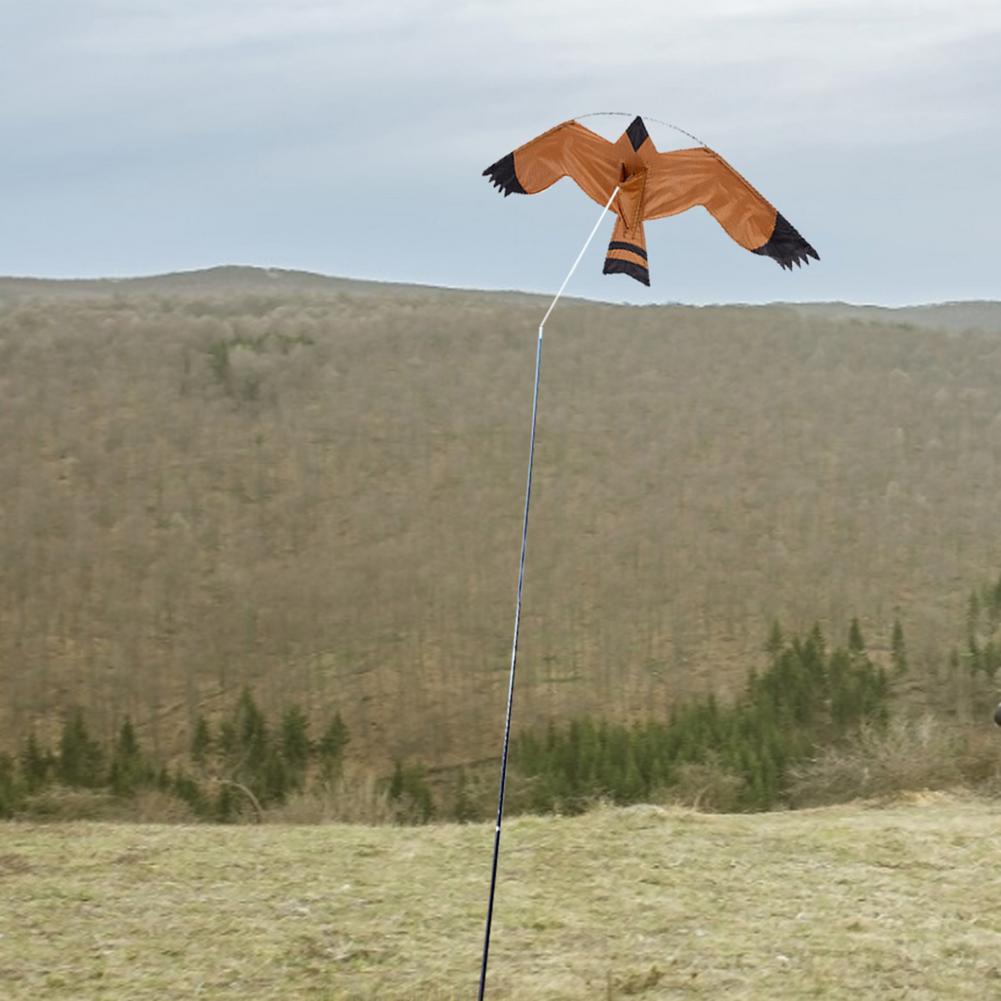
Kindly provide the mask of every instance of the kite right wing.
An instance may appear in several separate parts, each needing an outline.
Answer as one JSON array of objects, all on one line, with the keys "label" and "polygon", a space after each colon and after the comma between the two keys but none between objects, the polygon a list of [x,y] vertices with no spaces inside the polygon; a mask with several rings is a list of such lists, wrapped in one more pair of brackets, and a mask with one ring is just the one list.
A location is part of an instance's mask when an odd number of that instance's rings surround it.
[{"label": "kite right wing", "polygon": [[573,121],[561,124],[513,151],[482,172],[506,196],[512,193],[535,194],[547,188],[563,177],[568,176],[590,197],[603,206],[622,179],[622,158],[613,143]]},{"label": "kite right wing", "polygon": [[713,150],[703,147],[656,154],[650,158],[644,217],[654,219],[677,214],[697,205],[704,206],[735,242],[751,252],[772,257],[783,269],[820,259],[816,251],[782,215],[756,189]]}]

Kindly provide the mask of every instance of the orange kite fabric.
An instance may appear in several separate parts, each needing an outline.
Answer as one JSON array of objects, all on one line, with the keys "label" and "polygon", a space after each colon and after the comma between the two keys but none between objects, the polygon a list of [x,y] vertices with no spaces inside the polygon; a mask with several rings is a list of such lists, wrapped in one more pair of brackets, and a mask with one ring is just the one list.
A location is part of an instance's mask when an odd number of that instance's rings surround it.
[{"label": "orange kite fabric", "polygon": [[717,153],[706,146],[663,153],[657,151],[641,118],[637,116],[614,144],[573,120],[559,125],[508,154],[482,172],[503,193],[535,194],[568,175],[597,204],[606,205],[617,184],[620,189],[612,206],[617,218],[603,273],[624,273],[649,286],[648,260],[643,222],[678,214],[698,205],[704,206],[737,244],[754,253],[771,257],[785,269],[820,257],[814,249],[780,213]]}]

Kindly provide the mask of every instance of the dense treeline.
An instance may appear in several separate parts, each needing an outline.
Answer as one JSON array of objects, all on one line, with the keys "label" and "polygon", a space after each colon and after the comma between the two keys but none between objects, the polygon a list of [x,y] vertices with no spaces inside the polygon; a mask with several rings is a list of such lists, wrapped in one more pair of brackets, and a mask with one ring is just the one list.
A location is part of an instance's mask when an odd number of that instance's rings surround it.
[{"label": "dense treeline", "polygon": [[967,622],[967,644],[966,653],[970,670],[975,674],[984,674],[991,682],[995,679],[1001,664],[1001,638],[998,634],[1001,623],[1001,575],[993,585],[986,584],[971,592],[968,603]]},{"label": "dense treeline", "polygon": [[[595,802],[681,802],[715,810],[758,811],[820,797],[825,802],[871,787],[892,791],[894,781],[995,781],[990,754],[955,730],[927,731],[929,716],[910,734],[900,688],[910,685],[908,644],[900,620],[894,622],[883,664],[873,659],[858,619],[852,619],[844,645],[829,647],[819,623],[804,636],[786,635],[776,621],[765,644],[766,661],[761,670],[751,669],[744,691],[728,702],[711,695],[686,700],[660,719],[653,715],[632,725],[588,715],[540,728],[523,727],[513,746],[509,812],[579,812]],[[270,721],[247,688],[228,712],[211,720],[199,714],[189,736],[187,752],[167,764],[146,751],[128,717],[107,746],[92,736],[82,710],[70,711],[52,748],[30,733],[16,755],[0,754],[0,816],[77,815],[46,798],[58,789],[101,791],[126,804],[151,789],[185,804],[192,819],[224,823],[265,817],[296,796],[303,800],[328,798],[343,770],[350,734],[339,711],[314,736],[306,712],[292,704]],[[351,817],[372,822],[424,823],[437,818],[464,822],[485,819],[494,807],[496,763],[447,771],[431,779],[423,763],[397,760],[392,771],[368,780],[378,791],[383,810]],[[981,716],[982,730],[994,700],[991,652],[1001,643],[1001,578],[971,591],[966,621],[969,650],[951,655],[943,689],[946,712]],[[340,814],[298,810],[292,820],[336,819]],[[845,771],[871,768],[881,769],[869,784]],[[892,711],[898,712],[897,729],[881,742]],[[900,753],[910,756],[901,768]]]},{"label": "dense treeline", "polygon": [[[513,766],[527,780],[517,795],[531,809],[576,811],[601,798],[619,802],[675,800],[723,810],[765,810],[781,803],[836,801],[840,797],[915,788],[913,781],[939,787],[968,783],[996,795],[998,790],[991,717],[998,700],[996,680],[1001,660],[1001,575],[972,589],[967,602],[964,652],[957,647],[915,686],[909,674],[909,651],[901,621],[894,620],[882,664],[873,661],[857,618],[852,620],[845,646],[828,650],[819,624],[804,638],[785,638],[776,622],[765,646],[770,661],[762,673],[752,670],[744,693],[727,707],[710,695],[673,709],[667,722],[645,721],[630,727],[587,716],[524,735],[515,744]],[[893,710],[897,715],[893,732],[884,735]]]},{"label": "dense treeline", "polygon": [[290,794],[305,787],[307,783],[328,783],[340,772],[350,736],[339,712],[335,712],[317,739],[310,735],[308,718],[297,705],[287,707],[276,722],[268,722],[249,689],[244,690],[232,712],[213,724],[199,715],[191,738],[189,753],[171,764],[158,759],[142,747],[131,719],[125,718],[110,746],[105,746],[90,733],[84,713],[77,707],[64,720],[57,746],[46,747],[33,732],[24,741],[18,755],[0,754],[0,816],[10,816],[23,809],[44,814],[47,802],[37,796],[52,788],[103,790],[125,800],[151,788],[182,800],[197,818],[227,823],[252,813],[260,820],[262,809],[283,803]]},{"label": "dense treeline", "polygon": [[[719,809],[756,810],[772,808],[783,796],[788,768],[819,749],[849,739],[864,723],[883,725],[888,718],[888,674],[869,658],[857,619],[852,622],[847,646],[828,650],[819,625],[805,638],[784,638],[776,622],[768,641],[770,661],[761,673],[752,672],[743,696],[725,707],[712,696],[676,706],[667,721],[649,720],[630,727],[605,719],[582,717],[543,732],[524,731],[514,744],[513,767],[526,780],[512,802],[514,810],[578,811],[600,797],[624,803],[690,796],[693,781],[704,784],[703,804]],[[0,755],[0,816],[46,812],[44,792],[56,786],[105,791],[123,800],[151,788],[183,801],[197,819],[224,823],[247,818],[261,819],[265,810],[284,803],[292,793],[327,785],[341,772],[350,735],[338,711],[317,737],[311,735],[307,715],[295,704],[284,709],[276,721],[269,721],[246,688],[230,713],[213,722],[198,716],[184,758],[169,765],[157,760],[142,747],[132,722],[126,717],[109,747],[92,737],[83,712],[75,708],[64,721],[57,746],[49,749],[30,733],[17,756]],[[388,802],[398,805],[393,819],[422,823],[438,815],[462,821],[480,818],[487,804],[471,789],[464,769],[436,797],[422,765],[398,761],[382,782]],[[897,673],[905,670],[903,632],[896,627]]]},{"label": "dense treeline", "polygon": [[955,633],[958,641],[951,649],[944,663],[929,680],[928,687],[934,691],[932,702],[936,710],[966,720],[983,720],[996,706],[999,696],[997,685],[998,674],[1001,669],[1001,575],[994,580],[984,582],[969,592],[963,625]]},{"label": "dense treeline", "polygon": [[[533,809],[577,811],[600,797],[620,803],[669,799],[679,794],[691,796],[693,783],[703,786],[704,805],[730,810],[759,810],[773,808],[784,796],[790,767],[822,748],[851,738],[865,724],[884,725],[889,717],[889,681],[886,671],[869,659],[857,620],[853,620],[847,646],[829,650],[819,625],[805,638],[784,639],[777,623],[769,639],[770,663],[760,674],[752,672],[744,692],[732,705],[722,706],[713,695],[675,708],[667,722],[648,721],[631,726],[585,716],[562,726],[551,725],[545,734],[527,732],[515,743],[514,767],[531,780],[527,795]],[[905,650],[901,630],[898,651]],[[907,669],[898,659],[897,670]]]}]

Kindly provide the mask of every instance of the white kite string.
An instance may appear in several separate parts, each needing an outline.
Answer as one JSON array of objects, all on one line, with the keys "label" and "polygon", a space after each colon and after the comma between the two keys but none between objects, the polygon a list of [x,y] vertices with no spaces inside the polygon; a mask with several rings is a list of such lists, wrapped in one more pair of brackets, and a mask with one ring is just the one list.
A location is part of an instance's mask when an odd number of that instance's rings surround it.
[{"label": "white kite string", "polygon": [[619,186],[616,186],[605,205],[602,212],[560,287],[542,320],[539,327],[539,336],[541,340],[544,326],[584,255],[595,235],[619,190]]}]

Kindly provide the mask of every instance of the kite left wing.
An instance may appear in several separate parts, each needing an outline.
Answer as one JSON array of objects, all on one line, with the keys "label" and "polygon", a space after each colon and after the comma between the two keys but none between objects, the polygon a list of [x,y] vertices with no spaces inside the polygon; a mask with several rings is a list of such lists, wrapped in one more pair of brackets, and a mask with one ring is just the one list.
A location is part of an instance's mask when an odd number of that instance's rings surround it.
[{"label": "kite left wing", "polygon": [[570,176],[586,194],[603,206],[621,179],[621,159],[614,145],[595,133],[571,120],[559,125],[515,150],[482,171],[505,196],[513,193],[534,195],[566,176]]}]

